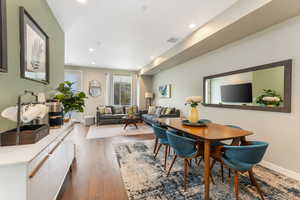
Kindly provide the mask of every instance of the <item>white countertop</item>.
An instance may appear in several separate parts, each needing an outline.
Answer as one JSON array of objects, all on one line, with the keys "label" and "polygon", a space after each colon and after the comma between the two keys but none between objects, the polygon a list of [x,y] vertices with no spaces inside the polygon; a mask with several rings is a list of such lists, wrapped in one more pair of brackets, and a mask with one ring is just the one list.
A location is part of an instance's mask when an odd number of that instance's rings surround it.
[{"label": "white countertop", "polygon": [[27,145],[11,146],[4,147],[0,147],[0,167],[6,165],[18,164],[27,163],[31,161],[34,158],[44,149],[56,139],[63,133],[70,129],[73,124],[72,122],[65,124],[62,128],[56,129],[50,129],[50,134],[48,135],[38,142],[34,144]]}]

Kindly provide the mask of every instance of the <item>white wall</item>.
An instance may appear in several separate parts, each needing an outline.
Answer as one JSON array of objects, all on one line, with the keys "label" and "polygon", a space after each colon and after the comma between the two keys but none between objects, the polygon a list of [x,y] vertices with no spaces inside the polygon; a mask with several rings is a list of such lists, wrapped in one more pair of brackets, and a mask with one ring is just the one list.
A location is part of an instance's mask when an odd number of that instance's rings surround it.
[{"label": "white wall", "polygon": [[153,78],[153,88],[156,94],[158,94],[158,86],[162,84],[172,84],[172,99],[159,99],[156,104],[165,105],[172,105],[180,109],[185,112],[187,109],[184,105],[184,101],[185,97],[193,95],[203,95],[202,82],[202,78],[206,76],[231,71],[292,58],[293,62],[292,113],[280,113],[216,108],[200,107],[200,112],[203,118],[208,118],[218,123],[239,125],[245,129],[253,131],[255,134],[251,139],[261,140],[269,142],[270,146],[265,159],[268,161],[285,168],[300,173],[300,159],[296,156],[300,155],[299,140],[300,142],[300,57],[300,15],[294,18],[237,42],[233,43],[215,51],[187,62],[165,71],[161,72]]}]

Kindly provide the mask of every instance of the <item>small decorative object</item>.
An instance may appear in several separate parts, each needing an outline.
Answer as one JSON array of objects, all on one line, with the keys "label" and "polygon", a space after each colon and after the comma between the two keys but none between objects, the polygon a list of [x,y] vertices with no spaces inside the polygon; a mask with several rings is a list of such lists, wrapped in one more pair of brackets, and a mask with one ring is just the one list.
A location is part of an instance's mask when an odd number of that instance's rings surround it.
[{"label": "small decorative object", "polygon": [[166,85],[159,86],[159,90],[160,98],[171,98],[171,86],[170,84],[166,84]]},{"label": "small decorative object", "polygon": [[276,107],[280,106],[281,103],[283,103],[283,101],[282,97],[273,90],[269,89],[268,90],[264,89],[263,92],[264,90],[263,94],[258,97],[257,96],[256,103],[270,107]]},{"label": "small decorative object", "polygon": [[45,84],[49,83],[49,37],[37,23],[29,14],[23,7],[20,7],[20,28],[21,50],[21,77],[27,79],[40,82]]},{"label": "small decorative object", "polygon": [[101,86],[100,82],[96,80],[93,80],[89,82],[89,95],[93,97],[97,97],[101,95]]},{"label": "small decorative object", "polygon": [[207,122],[205,121],[199,120],[195,123],[190,122],[190,120],[182,120],[182,124],[189,126],[202,127],[203,127],[207,126]]},{"label": "small decorative object", "polygon": [[186,98],[186,102],[185,105],[190,105],[191,109],[189,114],[189,118],[188,118],[191,123],[197,123],[199,120],[199,113],[197,108],[198,104],[202,102],[203,98],[200,96],[193,96]]},{"label": "small decorative object", "polygon": [[53,98],[55,99],[62,103],[64,107],[64,112],[66,117],[67,114],[69,118],[66,119],[65,122],[69,121],[71,117],[71,113],[72,111],[79,112],[84,112],[85,103],[85,99],[87,99],[86,95],[84,92],[80,92],[72,90],[72,85],[75,83],[67,81],[66,81],[62,83],[61,83],[57,89],[57,90],[59,93]]},{"label": "small decorative object", "polygon": [[7,35],[6,18],[6,0],[0,0],[0,37],[0,72],[7,72]]},{"label": "small decorative object", "polygon": [[152,100],[154,96],[154,94],[150,92],[146,92],[145,95],[146,102],[146,106],[148,109],[150,105],[151,107]]}]

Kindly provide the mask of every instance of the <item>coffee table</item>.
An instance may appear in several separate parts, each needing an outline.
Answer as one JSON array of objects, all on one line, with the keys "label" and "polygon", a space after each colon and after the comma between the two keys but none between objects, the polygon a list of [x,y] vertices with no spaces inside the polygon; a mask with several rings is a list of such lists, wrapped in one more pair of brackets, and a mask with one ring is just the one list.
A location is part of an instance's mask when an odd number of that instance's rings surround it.
[{"label": "coffee table", "polygon": [[124,119],[123,120],[125,124],[124,129],[125,130],[126,129],[128,125],[133,125],[137,128],[135,129],[138,129],[137,123],[139,122],[139,119],[136,117],[132,117],[126,116],[122,118]]}]

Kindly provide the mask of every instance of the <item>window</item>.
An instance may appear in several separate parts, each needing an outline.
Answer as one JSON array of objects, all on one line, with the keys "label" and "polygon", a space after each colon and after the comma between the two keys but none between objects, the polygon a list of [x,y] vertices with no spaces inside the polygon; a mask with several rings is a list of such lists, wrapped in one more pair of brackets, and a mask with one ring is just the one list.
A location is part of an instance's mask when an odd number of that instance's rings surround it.
[{"label": "window", "polygon": [[130,105],[131,103],[131,88],[132,78],[131,76],[119,75],[113,75],[113,101],[114,105]]}]

